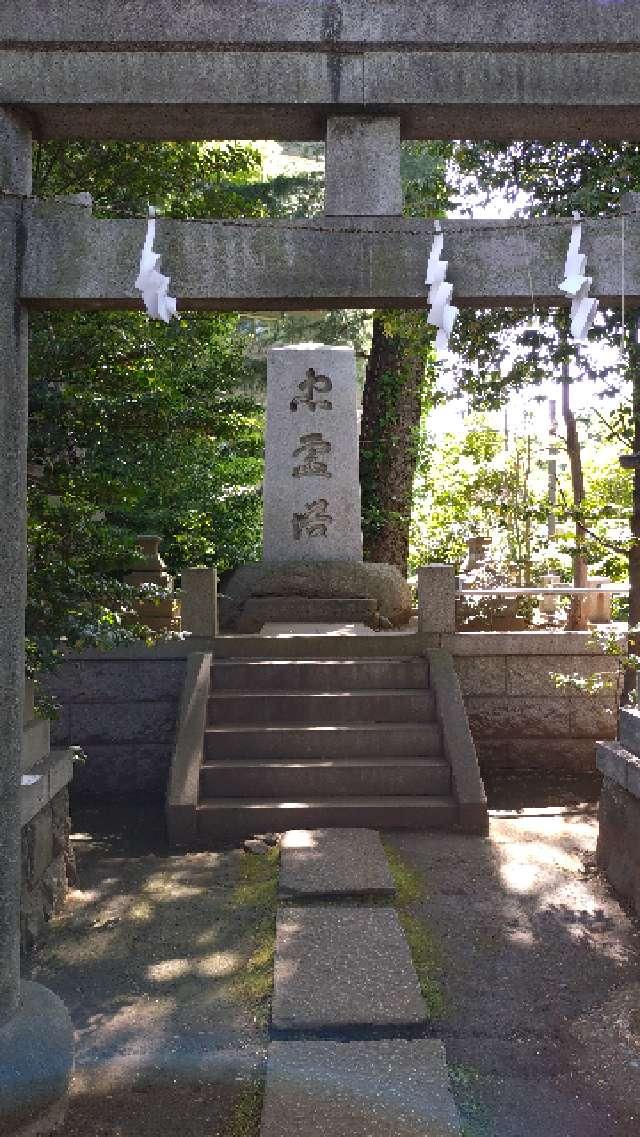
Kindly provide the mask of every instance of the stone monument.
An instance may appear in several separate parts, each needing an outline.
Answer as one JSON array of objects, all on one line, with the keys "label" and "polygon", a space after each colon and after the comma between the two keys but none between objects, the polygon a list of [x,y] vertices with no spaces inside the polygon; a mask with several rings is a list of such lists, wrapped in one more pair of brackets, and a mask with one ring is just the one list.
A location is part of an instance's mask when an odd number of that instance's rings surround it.
[{"label": "stone monument", "polygon": [[262,563],[239,568],[225,587],[220,606],[222,631],[258,632],[265,622],[338,623],[363,623],[375,628],[403,625],[411,616],[411,593],[405,580],[394,566],[364,563],[362,540],[355,351],[350,347],[303,344],[271,348],[268,361],[264,497],[264,551]]},{"label": "stone monument", "polygon": [[356,355],[352,348],[304,344],[270,349],[268,360],[267,411],[264,493],[264,562],[305,560],[332,561],[362,561],[363,554],[358,459]]}]

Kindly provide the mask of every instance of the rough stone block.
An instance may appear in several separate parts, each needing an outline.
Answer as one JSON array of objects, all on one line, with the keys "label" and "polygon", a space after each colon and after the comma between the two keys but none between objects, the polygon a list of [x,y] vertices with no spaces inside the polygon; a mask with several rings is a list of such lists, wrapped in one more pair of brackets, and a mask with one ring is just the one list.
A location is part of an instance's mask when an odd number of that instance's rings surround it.
[{"label": "rough stone block", "polygon": [[22,877],[24,886],[31,889],[44,875],[53,860],[53,828],[51,807],[47,805],[23,827],[21,844],[22,850]]},{"label": "rough stone block", "polygon": [[182,570],[181,578],[181,619],[182,631],[206,638],[215,638],[218,633],[217,570],[213,567],[195,567]]},{"label": "rough stone block", "polygon": [[552,738],[571,737],[571,729],[569,700],[565,698],[533,699],[470,696],[465,702],[474,738],[502,738],[515,739],[525,737]]},{"label": "rough stone block", "polygon": [[640,710],[636,708],[625,707],[621,709],[619,717],[619,738],[622,745],[628,750],[635,754],[640,756]]},{"label": "rough stone block", "polygon": [[360,216],[403,215],[403,193],[400,168],[401,140],[399,116],[332,116],[327,119],[325,213],[329,216]]},{"label": "rough stone block", "polygon": [[426,1011],[408,947],[395,911],[383,907],[321,906],[305,907],[281,906],[278,915],[272,1024],[275,1030],[331,1030],[360,1027],[405,1027],[426,1023]]},{"label": "rough stone block", "polygon": [[489,695],[504,695],[506,691],[506,673],[507,661],[505,657],[477,656],[479,657],[458,657],[455,661],[455,667],[463,694],[480,696]]},{"label": "rough stone block", "polygon": [[605,681],[611,680],[613,685],[611,691],[613,695],[617,689],[619,672],[618,660],[604,656],[599,657],[570,655],[562,656],[556,654],[547,656],[541,655],[535,656],[525,655],[507,658],[507,690],[509,694],[528,697],[561,695],[565,693],[552,677],[558,675],[585,678],[595,675],[601,675]]},{"label": "rough stone block", "polygon": [[270,562],[315,560],[322,561],[362,561],[362,543],[358,451],[356,366],[354,348],[299,345],[272,348],[268,355],[267,401],[264,495],[264,560]]},{"label": "rough stone block", "polygon": [[597,851],[598,864],[605,873],[611,884],[620,897],[632,906],[636,913],[640,916],[640,801],[621,787],[616,781],[605,776],[601,792],[599,814],[599,829]]},{"label": "rough stone block", "polygon": [[342,897],[351,895],[394,896],[395,889],[379,835],[374,830],[356,829],[328,829],[324,830],[296,830],[287,832],[282,840],[279,889],[281,895],[287,897]]},{"label": "rough stone block", "polygon": [[74,744],[84,747],[91,745],[114,745],[121,742],[156,742],[170,740],[174,734],[178,709],[177,704],[160,701],[145,701],[147,702],[75,704],[70,707],[70,733]]},{"label": "rough stone block", "polygon": [[23,732],[22,770],[27,771],[48,755],[50,748],[50,723],[48,719],[34,719],[24,725]]},{"label": "rough stone block", "polygon": [[603,694],[592,695],[572,695],[570,700],[572,729],[572,736],[577,738],[608,739],[614,739],[617,733],[618,711],[617,699],[613,695]]},{"label": "rough stone block", "polygon": [[185,659],[97,658],[80,657],[66,660],[58,670],[44,681],[45,689],[67,706],[73,703],[165,701],[179,703],[185,668]]},{"label": "rough stone block", "polygon": [[439,565],[434,564],[418,568],[418,588],[419,622],[420,631],[424,633],[437,634],[455,633],[455,605],[456,583],[455,567],[451,565]]},{"label": "rough stone block", "polygon": [[379,1041],[317,1041],[299,1042],[276,1041],[269,1045],[266,1092],[260,1133],[261,1137],[380,1137],[456,1137],[461,1133],[457,1112],[449,1089],[444,1047],[439,1041],[428,1039],[405,1040],[386,1039]]},{"label": "rough stone block", "polygon": [[630,754],[619,742],[607,742],[596,745],[596,761],[597,769],[609,780],[615,782],[626,789],[627,783],[627,758]]}]

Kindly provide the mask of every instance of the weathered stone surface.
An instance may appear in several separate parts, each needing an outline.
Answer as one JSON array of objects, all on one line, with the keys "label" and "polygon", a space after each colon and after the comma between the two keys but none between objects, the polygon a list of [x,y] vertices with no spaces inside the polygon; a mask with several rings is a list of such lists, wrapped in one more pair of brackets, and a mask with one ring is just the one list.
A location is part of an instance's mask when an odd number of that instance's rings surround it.
[{"label": "weathered stone surface", "polygon": [[2,1137],[24,1133],[28,1137],[52,1132],[62,1120],[65,1101],[73,1064],[73,1027],[66,1008],[54,994],[38,984],[22,982],[18,1012],[0,1027],[0,1133]]},{"label": "weathered stone surface", "polygon": [[74,776],[74,793],[81,797],[102,798],[133,798],[139,800],[161,797],[165,794],[171,759],[172,741],[171,737],[162,743],[130,742],[113,743],[105,745],[92,743],[86,745],[86,761],[77,764]]},{"label": "weathered stone surface", "polygon": [[401,136],[399,116],[333,116],[328,118],[325,154],[326,170],[325,213],[329,216],[360,216],[403,215],[403,193],[400,168]]},{"label": "weathered stone surface", "polygon": [[475,746],[483,775],[499,770],[517,770],[556,773],[567,772],[586,773],[595,772],[595,739],[561,739],[533,737],[525,738],[518,737],[513,739],[495,738],[476,739]]},{"label": "weathered stone surface", "polygon": [[569,699],[518,699],[471,696],[465,701],[474,738],[514,738],[529,737],[550,738],[571,737]]},{"label": "weathered stone surface", "polygon": [[281,897],[342,897],[351,895],[394,896],[395,889],[379,835],[374,830],[356,829],[327,829],[323,830],[297,830],[286,832],[282,842],[279,885]]},{"label": "weathered stone surface", "polygon": [[181,575],[181,619],[182,631],[205,637],[215,637],[218,633],[217,600],[217,570],[212,567],[184,568]]},{"label": "weathered stone surface", "polygon": [[626,790],[627,784],[627,759],[631,757],[630,752],[625,749],[620,742],[613,741],[596,744],[596,764],[598,769],[608,780],[616,783]]},{"label": "weathered stone surface", "polygon": [[381,615],[386,616],[394,626],[403,626],[411,617],[411,591],[406,581],[395,567],[382,564],[355,562],[301,562],[293,561],[275,565],[264,564],[246,565],[237,570],[226,584],[224,591],[230,603],[231,614],[227,614],[223,630],[232,631],[244,604],[250,597],[293,596],[325,598],[372,598],[377,601]]},{"label": "weathered stone surface", "polygon": [[438,720],[441,726],[444,756],[450,766],[454,795],[458,805],[460,826],[467,832],[488,833],[487,802],[469,722],[451,654],[442,649],[433,649],[428,652],[431,685],[435,697]]},{"label": "weathered stone surface", "polygon": [[[179,703],[185,671],[185,659],[169,658],[146,659],[141,657],[129,659],[120,658],[102,653],[102,658],[74,657],[64,661],[53,675],[47,677],[44,683],[45,689],[66,705],[73,703],[114,702],[172,701]],[[183,651],[185,658],[189,649],[184,646]]]},{"label": "weathered stone surface", "polygon": [[607,876],[615,891],[640,914],[640,800],[605,775],[600,798],[598,843],[597,850],[598,863]]},{"label": "weathered stone surface", "polygon": [[370,1026],[402,1027],[426,1023],[426,1011],[406,941],[394,910],[380,907],[320,906],[307,907],[281,906],[278,915],[272,1024],[275,1030],[325,1030]]},{"label": "weathered stone surface", "polygon": [[268,357],[264,495],[264,562],[309,561],[362,561],[361,509],[358,460],[357,395],[355,353],[352,347],[328,347],[323,345],[303,344],[269,349]]},{"label": "weathered stone surface", "polygon": [[479,657],[457,657],[455,661],[455,667],[464,696],[502,695],[506,693],[506,657],[477,656]]},{"label": "weathered stone surface", "polygon": [[[250,220],[240,222],[159,220],[157,246],[171,272],[172,289],[186,308],[237,310],[350,307],[425,307],[424,258],[434,236],[433,222],[416,219],[333,219],[328,233],[326,221]],[[138,308],[141,302],[129,266],[137,264],[145,233],[144,221],[94,219],[85,207],[49,203],[30,204],[25,213],[27,240],[22,295],[31,305],[48,307],[71,303],[75,307],[118,306]],[[562,280],[571,225],[543,219],[526,223],[527,258],[523,258],[522,227],[510,221],[487,222],[451,220],[443,223],[448,271],[458,306],[525,306],[533,288],[540,302],[561,306],[566,300],[557,285]],[[613,219],[583,220],[583,244],[594,281],[592,291],[604,305],[620,301],[620,223]],[[625,292],[630,304],[640,304],[640,233],[637,225],[627,226]],[[47,59],[47,73],[50,77],[54,63]]]},{"label": "weathered stone surface", "polygon": [[175,731],[178,707],[177,703],[149,700],[142,702],[117,703],[103,702],[71,705],[69,733],[75,744],[83,746],[138,742],[144,743],[171,740]]},{"label": "weathered stone surface", "polygon": [[525,0],[515,10],[509,0],[476,0],[452,9],[450,0],[434,0],[426,11],[422,0],[404,0],[403,5],[387,0],[363,7],[361,0],[340,0],[335,5],[336,20],[328,27],[325,10],[314,0],[279,0],[278,4],[264,9],[252,0],[239,0],[233,5],[212,3],[208,0],[194,0],[185,8],[167,7],[160,22],[145,0],[130,0],[124,7],[120,0],[87,0],[72,5],[66,0],[50,0],[44,8],[40,0],[3,0],[2,42],[14,46],[27,43],[36,46],[122,46],[155,50],[159,46],[221,46],[312,45],[325,52],[329,40],[332,51],[349,50],[368,44],[388,48],[400,43],[416,48],[481,46],[484,50],[509,47],[545,47],[556,52],[568,47],[597,48],[640,45],[640,16],[634,4],[597,4],[589,13],[589,21],[584,21],[584,0],[563,0],[562,5],[549,6],[548,0]]},{"label": "weathered stone surface", "polygon": [[456,626],[455,605],[456,579],[455,566],[433,564],[418,569],[418,588],[419,622],[420,631],[427,633],[454,633]]},{"label": "weathered stone surface", "polygon": [[628,750],[637,755],[640,755],[640,712],[639,708],[625,707],[621,709],[619,717],[619,736],[621,744]]},{"label": "weathered stone surface", "polygon": [[561,657],[554,655],[532,657],[528,655],[507,658],[507,690],[509,694],[520,696],[550,696],[564,694],[563,688],[555,681],[554,676],[559,675],[584,679],[594,676],[601,676],[604,682],[612,684],[610,691],[614,694],[618,686],[620,667],[618,659],[602,655],[595,660],[592,656],[576,655],[568,655]]},{"label": "weathered stone surface", "polygon": [[612,739],[616,737],[617,730],[618,710],[617,699],[612,694],[594,695],[572,695],[570,700],[571,716],[571,733],[574,738],[585,737],[603,739]]},{"label": "weathered stone surface", "polygon": [[243,634],[256,634],[267,624],[276,623],[295,624],[342,623],[364,624],[370,627],[378,627],[379,621],[377,601],[373,599],[357,599],[335,598],[327,599],[289,596],[285,597],[273,597],[251,598],[245,602],[242,613],[236,624],[236,632]]},{"label": "weathered stone surface", "polygon": [[439,1041],[429,1039],[405,1040],[385,1040],[372,1042],[278,1041],[269,1045],[266,1092],[260,1133],[262,1137],[389,1137],[456,1137],[461,1133],[457,1112],[449,1089],[444,1047]]}]

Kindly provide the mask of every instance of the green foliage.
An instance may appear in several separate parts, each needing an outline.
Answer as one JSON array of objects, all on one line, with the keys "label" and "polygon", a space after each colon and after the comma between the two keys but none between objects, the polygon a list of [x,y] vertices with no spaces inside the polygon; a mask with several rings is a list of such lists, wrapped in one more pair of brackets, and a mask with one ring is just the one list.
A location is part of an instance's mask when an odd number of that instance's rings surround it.
[{"label": "green foliage", "polygon": [[[133,592],[123,584],[123,576],[135,560],[134,537],[139,532],[157,532],[164,537],[163,552],[174,573],[189,564],[217,564],[221,571],[256,557],[261,535],[262,411],[249,388],[236,316],[184,313],[168,326],[135,312],[34,312],[31,321],[30,390],[30,560],[27,623],[29,660],[34,671],[55,663],[61,637],[72,646],[109,646],[151,634],[132,615]],[[35,147],[35,193],[42,197],[91,190],[96,215],[111,218],[145,213],[150,202],[172,217],[234,216],[259,212],[242,197],[243,182],[260,175],[260,155],[249,146],[184,143],[48,143]]]}]

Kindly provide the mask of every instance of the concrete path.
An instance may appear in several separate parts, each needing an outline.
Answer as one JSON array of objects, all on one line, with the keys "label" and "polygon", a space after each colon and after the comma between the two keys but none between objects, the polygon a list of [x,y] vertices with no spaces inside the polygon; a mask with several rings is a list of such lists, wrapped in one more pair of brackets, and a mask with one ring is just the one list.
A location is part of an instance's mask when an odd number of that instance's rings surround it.
[{"label": "concrete path", "polygon": [[278,911],[272,1025],[275,1031],[344,1032],[366,1028],[395,1030],[427,1024],[426,1010],[407,944],[395,911],[390,908],[362,905],[281,906]]},{"label": "concrete path", "polygon": [[444,1049],[441,1043],[427,1038],[409,1041],[396,1039],[373,1042],[317,1041],[298,1043],[273,1042],[269,1048],[266,1095],[260,1137],[459,1137],[458,1117],[448,1088]]},{"label": "concrete path", "polygon": [[434,1032],[444,1041],[454,1090],[470,1137],[637,1137],[640,1132],[640,930],[637,922],[626,915],[593,865],[598,822],[594,810],[568,807],[550,810],[542,808],[492,817],[489,839],[442,834],[395,835],[389,838],[397,852],[425,876],[427,896],[412,909],[426,928],[441,962],[438,976],[445,1007],[444,1018],[433,1024]]},{"label": "concrete path", "polygon": [[326,829],[322,830],[292,830],[285,834],[281,846],[279,893],[281,897],[298,898],[384,897],[393,898],[395,891],[393,881],[379,835],[374,830],[358,829]]}]

